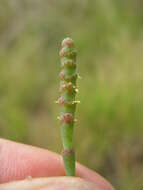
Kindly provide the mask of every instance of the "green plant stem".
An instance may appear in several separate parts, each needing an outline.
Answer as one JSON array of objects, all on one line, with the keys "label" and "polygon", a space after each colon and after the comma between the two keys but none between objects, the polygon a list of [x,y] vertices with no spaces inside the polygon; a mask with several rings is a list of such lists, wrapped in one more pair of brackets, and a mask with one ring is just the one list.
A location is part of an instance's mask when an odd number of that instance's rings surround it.
[{"label": "green plant stem", "polygon": [[61,122],[61,133],[63,148],[62,154],[63,156],[64,164],[67,177],[68,176],[75,176],[75,155],[73,145],[73,131],[75,119],[74,114],[75,116],[76,103],[77,105],[78,101],[75,101],[76,91],[77,93],[76,82],[77,77],[76,66],[76,51],[74,45],[73,40],[69,38],[67,38],[63,40],[61,47],[60,55],[61,61],[61,71],[59,77],[60,75],[60,97],[58,100],[58,102],[61,107],[61,113],[59,118]]}]

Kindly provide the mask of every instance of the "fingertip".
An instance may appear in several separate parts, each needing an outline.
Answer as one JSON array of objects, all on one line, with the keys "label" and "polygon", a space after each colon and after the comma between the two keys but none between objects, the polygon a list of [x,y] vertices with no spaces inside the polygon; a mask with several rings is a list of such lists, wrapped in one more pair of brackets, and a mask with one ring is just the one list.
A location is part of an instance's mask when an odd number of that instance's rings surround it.
[{"label": "fingertip", "polygon": [[115,190],[111,184],[104,178],[100,175],[94,171],[80,164],[77,164],[77,175],[84,179],[86,179],[93,182],[97,184],[98,187],[100,187],[105,190]]},{"label": "fingertip", "polygon": [[[55,153],[39,148],[14,142],[8,140],[0,139],[0,183],[4,183],[9,181],[25,179],[28,176],[37,177],[60,176],[64,176],[65,174],[63,163],[61,156]],[[76,164],[77,176],[81,177],[82,178],[95,183],[99,187],[105,190],[114,190],[114,188],[101,176],[95,172],[80,164]]]},{"label": "fingertip", "polygon": [[74,177],[49,177],[47,178],[36,178],[29,181],[30,180],[24,180],[12,182],[0,185],[0,190],[68,190],[100,190],[102,189],[98,189],[94,183],[89,182],[86,180],[80,178]]},{"label": "fingertip", "polygon": [[0,140],[0,164],[1,162],[0,169],[0,183],[2,183],[14,180],[20,180],[25,178],[28,176],[36,177],[53,176],[57,176],[64,175],[64,171],[62,162],[61,158],[58,154],[39,148],[22,144],[7,140],[1,139]]}]

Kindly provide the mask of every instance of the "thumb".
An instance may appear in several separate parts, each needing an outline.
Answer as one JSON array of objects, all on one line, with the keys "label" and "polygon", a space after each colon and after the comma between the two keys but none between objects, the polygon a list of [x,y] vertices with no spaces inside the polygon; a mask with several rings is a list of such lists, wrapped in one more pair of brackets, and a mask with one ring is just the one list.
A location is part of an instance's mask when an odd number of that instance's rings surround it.
[{"label": "thumb", "polygon": [[43,178],[27,179],[19,181],[12,182],[3,184],[0,185],[0,190],[37,190],[74,190],[104,190],[102,189],[97,188],[95,184],[91,182],[89,182],[83,179],[76,177],[49,177],[47,178]]}]

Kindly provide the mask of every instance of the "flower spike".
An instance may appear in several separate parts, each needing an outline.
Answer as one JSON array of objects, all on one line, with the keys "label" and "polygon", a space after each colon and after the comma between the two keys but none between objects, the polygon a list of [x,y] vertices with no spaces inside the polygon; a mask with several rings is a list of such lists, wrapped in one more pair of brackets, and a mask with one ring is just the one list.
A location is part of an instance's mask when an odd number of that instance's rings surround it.
[{"label": "flower spike", "polygon": [[73,135],[74,123],[76,122],[75,115],[76,104],[80,101],[76,101],[75,98],[76,94],[78,91],[76,84],[76,81],[78,77],[79,79],[79,74],[77,74],[76,67],[76,51],[73,40],[70,38],[66,38],[62,41],[61,48],[60,53],[59,53],[61,60],[61,70],[59,75],[60,81],[60,97],[57,102],[60,105],[61,109],[61,113],[59,117],[58,118],[61,122],[61,133],[62,139],[63,149],[62,153],[64,162],[65,170],[67,176],[75,176],[75,155],[73,145]]}]

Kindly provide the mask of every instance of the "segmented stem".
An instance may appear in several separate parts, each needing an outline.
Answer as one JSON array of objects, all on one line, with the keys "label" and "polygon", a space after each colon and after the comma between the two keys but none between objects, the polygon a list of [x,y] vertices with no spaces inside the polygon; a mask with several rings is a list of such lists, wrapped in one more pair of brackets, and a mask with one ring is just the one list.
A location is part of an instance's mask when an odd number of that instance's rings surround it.
[{"label": "segmented stem", "polygon": [[62,41],[61,48],[61,50],[59,54],[61,59],[61,71],[59,75],[60,79],[60,95],[61,95],[57,102],[61,107],[61,113],[59,118],[61,122],[61,132],[63,148],[62,154],[63,156],[64,164],[67,177],[68,176],[75,176],[75,155],[73,145],[73,131],[75,119],[75,114],[76,104],[79,102],[74,100],[77,92],[76,83],[77,76],[76,67],[76,50],[74,46],[73,40],[69,38],[67,38]]}]

